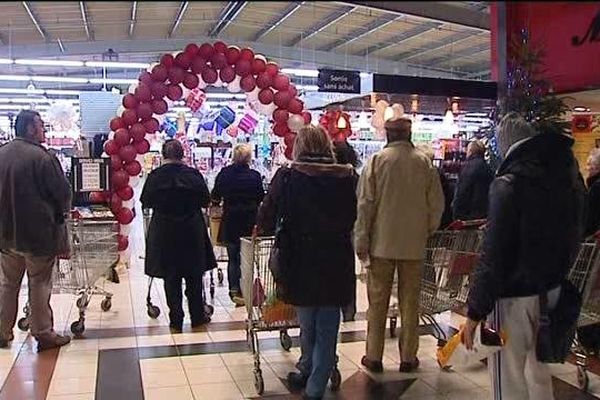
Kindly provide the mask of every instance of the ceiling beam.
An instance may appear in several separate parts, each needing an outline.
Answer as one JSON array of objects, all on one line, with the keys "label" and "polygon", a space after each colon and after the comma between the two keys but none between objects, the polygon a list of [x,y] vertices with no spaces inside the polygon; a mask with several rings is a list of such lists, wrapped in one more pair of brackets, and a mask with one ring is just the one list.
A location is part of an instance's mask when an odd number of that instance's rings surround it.
[{"label": "ceiling beam", "polygon": [[374,53],[383,50],[387,49],[391,47],[399,45],[407,41],[415,38],[432,30],[440,27],[443,23],[435,22],[424,22],[416,26],[386,40],[385,42],[378,45],[373,48],[370,48],[365,51],[365,55]]},{"label": "ceiling beam", "polygon": [[39,33],[46,42],[48,42],[50,38],[46,31],[41,25],[38,19],[29,2],[22,2],[22,4],[36,28]]},{"label": "ceiling beam", "polygon": [[398,61],[405,61],[417,57],[419,57],[425,54],[442,49],[450,45],[456,44],[458,42],[471,38],[479,33],[474,31],[467,31],[457,32],[446,37],[440,41],[431,42],[417,49],[407,52],[400,54],[397,58]]},{"label": "ceiling beam", "polygon": [[353,11],[358,7],[346,5],[334,11],[320,20],[318,23],[309,28],[307,32],[304,32],[297,36],[290,44],[290,46],[294,46],[298,45],[301,41],[306,40],[322,31],[333,24],[337,22],[344,17]]},{"label": "ceiling beam", "polygon": [[128,36],[132,38],[133,34],[137,20],[137,1],[133,1],[132,3],[130,19],[130,23],[129,27]]},{"label": "ceiling beam", "polygon": [[169,38],[173,37],[181,22],[189,5],[189,1],[181,1],[180,5],[174,20],[168,33],[168,38]]},{"label": "ceiling beam", "polygon": [[386,26],[400,18],[402,18],[393,14],[383,14],[371,22],[355,30],[350,31],[347,35],[330,44],[320,48],[320,50],[327,51],[331,51],[342,46],[353,42],[359,39],[369,35]]},{"label": "ceiling beam", "polygon": [[213,38],[217,36],[225,30],[243,9],[247,3],[246,1],[230,1],[225,7],[220,14],[217,22],[214,26],[209,32],[209,36]]},{"label": "ceiling beam", "polygon": [[452,52],[444,56],[437,57],[429,60],[426,62],[430,65],[436,65],[441,63],[443,64],[454,59],[464,57],[470,57],[482,52],[490,49],[490,43],[485,42],[481,44],[470,47],[454,52]]},{"label": "ceiling beam", "polygon": [[302,1],[300,2],[291,2],[282,12],[277,15],[258,32],[255,36],[253,40],[258,41],[260,40],[276,28],[294,13],[306,2]]},{"label": "ceiling beam", "polygon": [[79,4],[82,19],[88,40],[93,41],[94,39],[94,33],[89,20],[88,16],[87,7],[84,1],[80,1]]},{"label": "ceiling beam", "polygon": [[344,4],[348,4],[359,5],[371,9],[399,14],[405,14],[445,23],[451,23],[473,28],[484,31],[490,31],[489,15],[486,13],[450,4],[446,2],[429,2],[425,3],[417,1],[345,1]]}]

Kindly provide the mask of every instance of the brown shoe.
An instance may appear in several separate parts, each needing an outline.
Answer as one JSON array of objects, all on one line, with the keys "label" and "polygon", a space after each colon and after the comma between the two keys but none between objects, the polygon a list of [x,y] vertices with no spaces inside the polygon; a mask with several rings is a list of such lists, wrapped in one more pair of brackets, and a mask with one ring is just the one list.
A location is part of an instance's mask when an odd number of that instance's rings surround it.
[{"label": "brown shoe", "polygon": [[368,370],[373,373],[382,373],[383,371],[383,365],[381,361],[373,361],[367,358],[367,356],[363,356],[361,360],[361,364]]},{"label": "brown shoe", "polygon": [[409,373],[413,372],[418,369],[420,363],[417,357],[413,362],[401,362],[399,369],[399,372],[404,373]]},{"label": "brown shoe", "polygon": [[46,351],[47,350],[64,346],[71,342],[71,338],[72,337],[68,336],[57,335],[53,337],[48,339],[42,339],[38,340],[38,352]]}]

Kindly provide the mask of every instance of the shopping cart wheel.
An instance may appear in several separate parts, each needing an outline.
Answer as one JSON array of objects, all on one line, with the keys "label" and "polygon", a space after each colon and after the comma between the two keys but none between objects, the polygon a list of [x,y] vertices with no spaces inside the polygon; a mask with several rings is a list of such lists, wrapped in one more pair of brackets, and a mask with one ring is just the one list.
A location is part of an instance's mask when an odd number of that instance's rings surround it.
[{"label": "shopping cart wheel", "polygon": [[396,337],[397,323],[397,318],[393,317],[391,318],[390,319],[390,336],[391,338],[395,338]]},{"label": "shopping cart wheel", "polygon": [[28,331],[30,327],[30,323],[28,318],[27,317],[23,317],[18,320],[17,325],[20,330],[24,332],[26,332]]},{"label": "shopping cart wheel", "polygon": [[214,306],[213,306],[209,304],[205,304],[204,308],[205,314],[209,317],[211,317],[214,313]]},{"label": "shopping cart wheel", "polygon": [[578,365],[577,370],[577,379],[579,388],[583,391],[588,391],[589,385],[589,377],[587,372],[584,367]]},{"label": "shopping cart wheel", "polygon": [[338,391],[340,388],[342,381],[342,379],[341,374],[339,370],[336,366],[333,370],[330,377],[330,389],[333,391]]},{"label": "shopping cart wheel", "polygon": [[87,307],[89,304],[89,299],[87,296],[83,296],[79,298],[78,298],[76,302],[76,306],[80,309],[82,309],[87,308]]},{"label": "shopping cart wheel", "polygon": [[153,319],[157,319],[160,315],[161,311],[159,307],[158,307],[154,305],[150,304],[148,305],[147,306],[147,313],[149,317]]},{"label": "shopping cart wheel", "polygon": [[102,311],[106,312],[110,310],[112,306],[112,302],[110,298],[104,298],[101,303],[101,307]]},{"label": "shopping cart wheel", "polygon": [[258,370],[254,372],[254,385],[257,393],[260,397],[264,392],[264,381],[262,376],[262,372],[259,368]]},{"label": "shopping cart wheel", "polygon": [[289,352],[292,346],[292,340],[287,331],[281,331],[280,334],[280,342],[283,349]]},{"label": "shopping cart wheel", "polygon": [[218,268],[217,272],[218,284],[221,285],[223,284],[224,280],[224,274],[222,269],[220,268]]},{"label": "shopping cart wheel", "polygon": [[80,336],[85,330],[85,325],[83,320],[79,320],[72,323],[70,328],[72,333],[76,336]]}]

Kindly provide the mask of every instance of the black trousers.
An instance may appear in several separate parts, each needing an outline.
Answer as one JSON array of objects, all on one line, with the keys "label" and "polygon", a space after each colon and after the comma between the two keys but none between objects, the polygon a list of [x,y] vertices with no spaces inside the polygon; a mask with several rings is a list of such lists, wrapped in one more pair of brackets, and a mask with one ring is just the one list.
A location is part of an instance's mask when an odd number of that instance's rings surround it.
[{"label": "black trousers", "polygon": [[191,322],[192,326],[198,325],[204,323],[206,318],[204,309],[205,301],[203,294],[203,280],[201,275],[196,277],[187,277],[183,278],[179,277],[166,279],[164,281],[164,285],[169,312],[170,326],[179,328],[183,325],[184,313],[182,305],[183,298],[182,279],[185,279],[185,283],[186,287],[185,294],[187,298]]}]

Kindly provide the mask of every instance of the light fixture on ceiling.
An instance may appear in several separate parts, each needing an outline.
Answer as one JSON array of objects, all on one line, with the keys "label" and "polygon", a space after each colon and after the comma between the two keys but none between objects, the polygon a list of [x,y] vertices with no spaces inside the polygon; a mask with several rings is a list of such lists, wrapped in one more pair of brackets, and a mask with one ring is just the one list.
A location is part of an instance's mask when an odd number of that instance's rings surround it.
[{"label": "light fixture on ceiling", "polygon": [[318,70],[300,69],[287,68],[283,68],[281,71],[282,73],[292,75],[304,77],[318,77],[319,73]]},{"label": "light fixture on ceiling", "polygon": [[79,83],[84,84],[89,82],[88,78],[73,77],[51,76],[41,76],[31,75],[30,80],[41,82],[46,82],[69,83]]},{"label": "light fixture on ceiling", "polygon": [[110,78],[93,78],[88,80],[89,83],[96,84],[131,84],[136,83],[139,81],[136,79],[132,79]]},{"label": "light fixture on ceiling", "polygon": [[66,60],[55,60],[33,59],[16,59],[13,63],[21,65],[42,66],[51,66],[74,67],[80,67],[84,66],[84,62],[80,61]]},{"label": "light fixture on ceiling", "polygon": [[10,59],[0,58],[0,64],[13,64],[14,60]]},{"label": "light fixture on ceiling", "polygon": [[151,65],[148,63],[124,62],[112,61],[85,61],[84,63],[86,67],[114,68],[135,69],[146,69]]},{"label": "light fixture on ceiling", "polygon": [[574,112],[585,112],[591,110],[583,106],[575,106],[573,109]]}]

